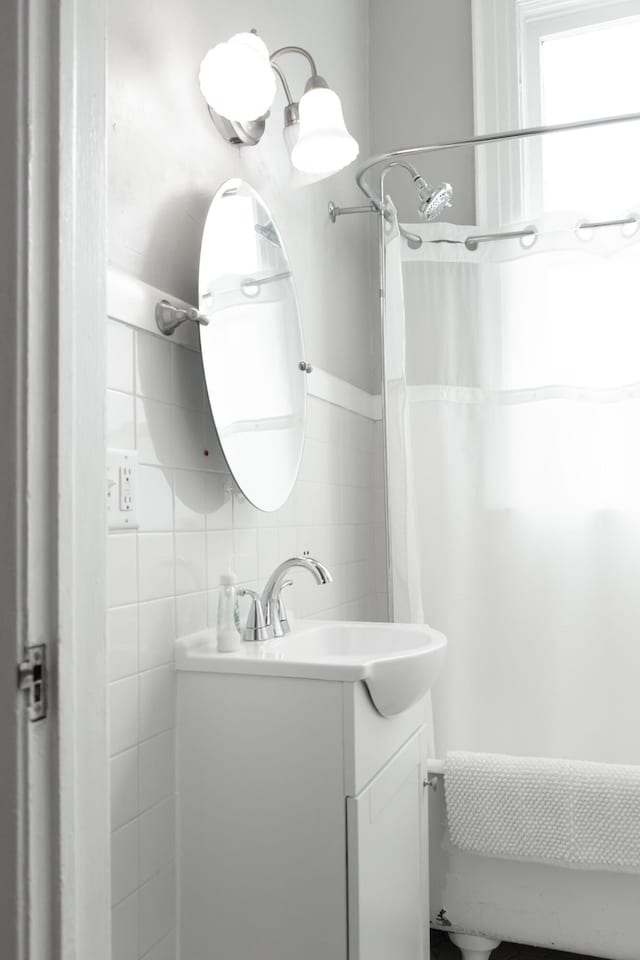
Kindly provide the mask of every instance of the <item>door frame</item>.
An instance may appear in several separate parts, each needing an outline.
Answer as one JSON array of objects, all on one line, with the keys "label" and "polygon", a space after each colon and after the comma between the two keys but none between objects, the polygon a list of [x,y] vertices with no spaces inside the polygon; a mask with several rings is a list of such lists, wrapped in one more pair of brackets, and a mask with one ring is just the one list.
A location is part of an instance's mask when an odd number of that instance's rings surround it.
[{"label": "door frame", "polygon": [[[0,646],[0,752],[4,765],[0,798],[0,867],[4,893],[0,910],[4,952],[20,960],[110,960],[109,827],[105,642],[104,379],[106,295],[105,108],[105,0],[5,0],[0,17],[0,110],[4,131],[0,151],[0,208],[4,226],[0,264],[5,315],[0,366],[3,453],[0,471],[0,537],[6,548],[0,585],[0,620],[4,641]],[[28,645],[46,643],[50,682],[48,718],[31,724],[27,719],[25,694],[18,691],[16,667]]]}]

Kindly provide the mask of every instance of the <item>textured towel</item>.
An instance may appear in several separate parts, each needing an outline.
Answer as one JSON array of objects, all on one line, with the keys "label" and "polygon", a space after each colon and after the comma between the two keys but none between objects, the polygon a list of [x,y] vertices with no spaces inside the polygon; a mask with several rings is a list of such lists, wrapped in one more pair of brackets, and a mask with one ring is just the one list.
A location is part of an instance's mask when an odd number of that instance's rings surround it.
[{"label": "textured towel", "polygon": [[449,832],[452,843],[468,851],[492,857],[534,861],[569,867],[640,873],[640,766],[622,765],[451,751],[446,757],[444,782]]}]

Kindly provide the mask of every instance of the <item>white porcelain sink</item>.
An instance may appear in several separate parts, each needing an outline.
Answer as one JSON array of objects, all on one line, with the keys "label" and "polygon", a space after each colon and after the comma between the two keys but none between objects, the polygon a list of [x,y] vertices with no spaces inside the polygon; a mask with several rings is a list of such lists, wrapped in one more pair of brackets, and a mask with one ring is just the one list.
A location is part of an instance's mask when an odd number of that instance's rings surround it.
[{"label": "white porcelain sink", "polygon": [[393,716],[412,706],[430,689],[443,663],[447,641],[443,634],[425,625],[329,621],[299,621],[287,636],[259,643],[244,643],[237,653],[218,653],[215,649],[215,631],[204,631],[179,639],[176,646],[176,667],[180,670],[308,678],[341,681],[364,681],[376,708],[383,716]]}]

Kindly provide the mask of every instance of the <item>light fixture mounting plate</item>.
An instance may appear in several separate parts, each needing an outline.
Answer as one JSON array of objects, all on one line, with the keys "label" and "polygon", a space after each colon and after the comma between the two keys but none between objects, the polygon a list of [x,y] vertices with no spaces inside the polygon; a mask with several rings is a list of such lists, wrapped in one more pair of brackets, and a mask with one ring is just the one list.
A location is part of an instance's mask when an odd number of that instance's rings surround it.
[{"label": "light fixture mounting plate", "polygon": [[208,105],[208,111],[213,122],[219,132],[227,142],[239,146],[253,146],[259,143],[264,133],[269,113],[255,120],[243,122],[228,119],[220,115]]}]

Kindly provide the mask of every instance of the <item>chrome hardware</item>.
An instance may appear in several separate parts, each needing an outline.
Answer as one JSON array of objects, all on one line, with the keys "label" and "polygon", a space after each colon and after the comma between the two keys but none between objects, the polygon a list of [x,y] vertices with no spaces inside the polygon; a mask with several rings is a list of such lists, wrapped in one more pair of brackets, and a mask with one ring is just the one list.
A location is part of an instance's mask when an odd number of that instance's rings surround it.
[{"label": "chrome hardware", "polygon": [[280,637],[289,632],[290,628],[280,594],[283,588],[287,583],[286,574],[292,567],[299,567],[310,572],[320,586],[332,582],[333,578],[325,566],[318,561],[310,557],[293,557],[281,563],[271,575],[268,580],[262,596],[262,605],[266,618],[266,627],[270,637]]},{"label": "chrome hardware", "polygon": [[262,604],[259,594],[248,588],[244,588],[238,591],[238,596],[247,596],[251,597],[251,603],[243,636],[243,641],[248,642],[258,642],[269,639],[270,635],[265,622],[264,610]]},{"label": "chrome hardware", "polygon": [[158,329],[166,336],[171,336],[179,326],[188,321],[192,321],[204,326],[209,325],[209,319],[200,313],[196,308],[190,307],[184,309],[175,307],[168,300],[163,299],[156,304],[155,311],[155,318]]},{"label": "chrome hardware", "polygon": [[464,242],[465,247],[470,251],[477,251],[479,244],[495,240],[518,239],[531,238],[530,242],[524,245],[528,247],[532,246],[535,242],[538,232],[534,226],[529,226],[521,230],[482,235],[472,235],[466,238]]},{"label": "chrome hardware", "polygon": [[577,229],[578,233],[582,230],[590,230],[614,226],[627,226],[633,224],[640,225],[640,217],[632,214],[627,217],[602,221],[592,222],[585,221],[578,224]]},{"label": "chrome hardware", "polygon": [[366,178],[367,173],[373,168],[387,161],[451,150],[458,147],[503,142],[522,139],[560,132],[601,127],[606,125],[640,120],[640,112],[604,117],[593,120],[585,120],[511,130],[498,133],[481,134],[455,141],[433,143],[414,147],[398,149],[373,156],[359,169],[356,175],[356,183],[365,196],[374,203],[379,203]]},{"label": "chrome hardware", "polygon": [[[339,216],[351,214],[370,213],[378,213],[382,214],[387,222],[391,222],[391,216],[385,204],[372,202],[368,205],[364,205],[347,207],[341,207],[330,201],[328,205],[328,209],[330,220],[334,224]],[[400,224],[398,224],[398,228],[401,235],[408,241],[409,245],[412,249],[417,249],[422,243],[422,239],[416,234],[412,233]],[[394,166],[402,166],[412,170],[408,165],[400,163],[392,163],[384,171],[383,178],[390,168]]]},{"label": "chrome hardware", "polygon": [[291,271],[283,271],[283,272],[260,278],[248,277],[243,279],[240,284],[241,292],[247,297],[253,298],[258,296],[263,285],[279,281],[283,279],[287,279],[291,277]]},{"label": "chrome hardware", "polygon": [[443,777],[445,772],[445,765],[444,761],[433,758],[428,758],[426,764],[428,775],[423,781],[423,787],[437,790],[438,781],[438,777]]},{"label": "chrome hardware", "polygon": [[299,370],[308,374],[309,374],[314,370],[311,364],[304,361],[300,361],[298,365]]},{"label": "chrome hardware", "polygon": [[47,694],[48,678],[46,656],[46,645],[40,644],[26,648],[26,655],[24,660],[18,664],[18,683],[19,689],[28,693],[28,715],[31,722],[39,721],[47,716]]},{"label": "chrome hardware", "polygon": [[335,223],[338,217],[344,215],[366,213],[376,213],[380,212],[380,208],[373,203],[366,205],[345,207],[340,207],[330,200],[328,207],[329,216],[332,223]]},{"label": "chrome hardware", "polygon": [[259,143],[266,129],[266,121],[269,116],[269,112],[263,116],[251,121],[237,121],[231,120],[216,113],[211,107],[207,106],[210,117],[219,133],[223,136],[226,141],[234,145],[254,146]]},{"label": "chrome hardware", "polygon": [[274,613],[281,627],[283,635],[290,632],[290,627],[288,621],[288,617],[285,602],[282,596],[282,592],[285,588],[293,585],[293,582],[290,578],[282,582],[277,596],[274,600],[275,608]]},{"label": "chrome hardware", "polygon": [[[275,50],[270,56],[270,65],[280,80],[287,103],[284,110],[284,125],[285,129],[299,124],[299,102],[294,101],[288,81],[282,68],[276,61],[285,54],[299,54],[307,60],[311,74],[305,85],[304,92],[314,89],[328,89],[327,81],[318,74],[315,62],[311,54],[304,47],[288,45]],[[270,111],[252,121],[240,121],[229,119],[218,114],[212,107],[208,106],[209,115],[218,131],[229,143],[240,146],[253,146],[259,143],[266,129],[266,122],[270,116]],[[250,33],[257,33],[254,29]]]},{"label": "chrome hardware", "polygon": [[[584,129],[593,129],[607,125],[640,120],[640,112],[599,118],[594,120],[584,120],[558,124],[516,129],[497,133],[482,134],[455,141],[432,143],[414,147],[398,149],[373,156],[356,173],[356,184],[368,200],[379,206],[384,200],[384,192],[382,180],[379,176],[379,195],[376,196],[373,185],[369,183],[368,173],[385,162],[389,168],[389,162],[403,162],[403,158],[415,157],[443,151],[448,151],[458,147],[507,142],[511,140],[520,140],[554,133]],[[416,233],[409,238],[401,226],[400,233],[408,239],[413,249],[418,249],[424,241]]]}]

